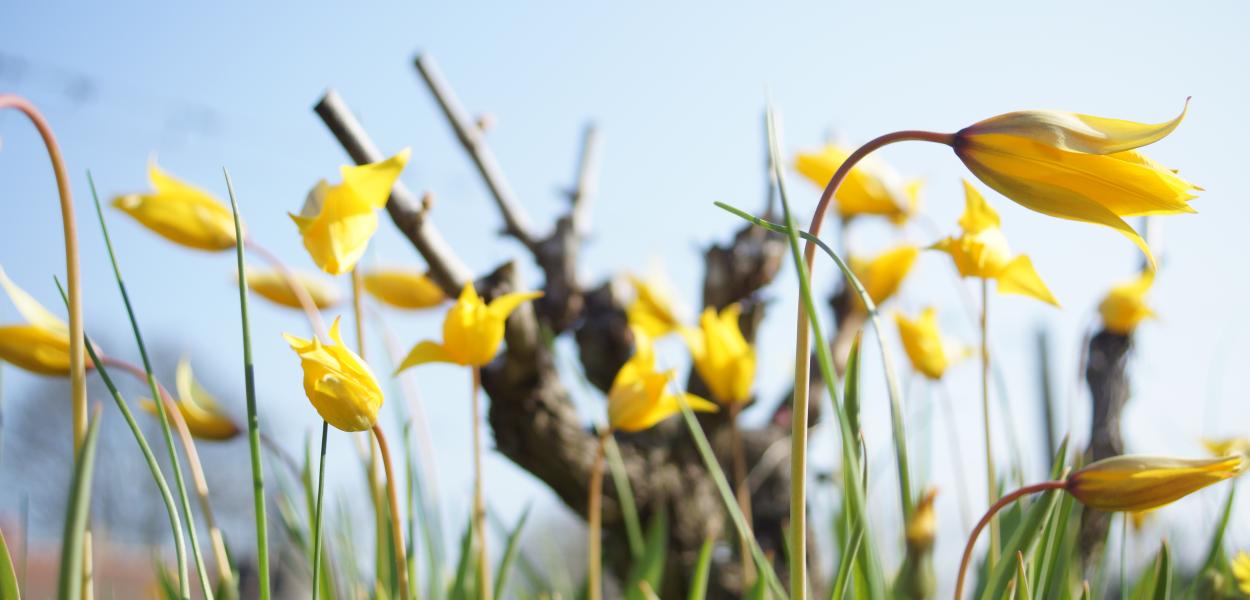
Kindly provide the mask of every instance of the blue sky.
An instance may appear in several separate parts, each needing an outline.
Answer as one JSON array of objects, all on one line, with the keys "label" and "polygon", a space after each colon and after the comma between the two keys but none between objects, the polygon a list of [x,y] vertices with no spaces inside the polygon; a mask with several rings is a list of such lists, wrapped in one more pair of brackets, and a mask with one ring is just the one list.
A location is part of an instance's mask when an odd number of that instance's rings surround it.
[{"label": "blue sky", "polygon": [[[145,189],[144,164],[153,155],[172,172],[222,194],[221,166],[231,169],[249,225],[259,238],[297,267],[311,267],[289,218],[317,178],[334,176],[345,156],[309,109],[327,86],[338,89],[387,152],[411,145],[415,154],[402,179],[413,189],[437,194],[434,220],[477,273],[522,254],[515,242],[497,237],[498,217],[478,178],[410,64],[416,51],[431,53],[471,112],[489,112],[497,123],[488,138],[522,202],[539,223],[561,211],[583,125],[593,118],[604,133],[601,191],[593,209],[594,234],[581,266],[590,282],[622,269],[644,272],[660,261],[678,293],[692,306],[701,283],[697,248],[728,235],[736,220],[711,206],[717,199],[753,209],[762,203],[762,108],[769,93],[782,117],[785,152],[816,146],[831,133],[851,143],[903,127],[953,130],[994,114],[1024,108],[1057,108],[1145,121],[1170,119],[1192,95],[1190,116],[1176,133],[1147,152],[1209,190],[1194,203],[1200,214],[1169,218],[1164,225],[1167,263],[1151,298],[1162,318],[1141,328],[1133,361],[1133,397],[1125,422],[1129,448],[1142,453],[1198,454],[1201,434],[1248,434],[1250,375],[1234,367],[1247,361],[1250,254],[1238,247],[1250,218],[1239,178],[1246,171],[1238,143],[1250,136],[1245,3],[1065,2],[1045,4],[843,3],[580,5],[502,3],[321,6],[7,3],[0,7],[0,89],[26,94],[44,109],[61,138],[76,187],[82,232],[88,326],[125,340],[121,310],[90,214],[84,171],[90,168],[104,195]],[[1087,399],[1075,381],[1077,351],[1099,297],[1111,283],[1131,277],[1139,258],[1131,244],[1109,230],[1043,218],[986,190],[1016,251],[1027,252],[1065,308],[1061,312],[1019,297],[995,296],[991,320],[1025,449],[1038,448],[1032,333],[1043,324],[1056,334],[1057,381],[1077,432],[1086,428]],[[223,396],[241,385],[232,257],[175,248],[112,212],[114,238],[146,328],[175,338]],[[13,115],[0,116],[0,182],[7,215],[0,222],[0,265],[49,307],[59,306],[48,276],[63,269],[54,187],[32,130]],[[299,393],[297,364],[277,333],[304,330],[298,314],[257,304],[254,328],[266,415],[293,448],[317,419]],[[428,367],[419,374],[446,494],[454,506],[469,497],[467,376],[449,367]],[[880,154],[904,174],[926,179],[925,208],[940,229],[951,229],[963,203],[958,179],[968,175],[947,148],[906,144]],[[769,291],[777,300],[761,344],[760,387],[770,406],[781,394],[791,366],[793,286],[789,272]],[[937,304],[949,331],[972,342],[975,332],[959,306],[948,259],[925,254],[900,303],[910,309]],[[558,502],[503,457],[486,461],[490,487],[558,511]],[[969,457],[979,452],[976,369],[965,365],[950,380]],[[1170,510],[1149,535],[1169,534],[1182,545],[1202,538],[1177,526],[1184,516],[1213,513],[1219,493]],[[949,526],[941,550],[950,555],[959,544],[953,491],[939,442],[933,458]],[[371,262],[420,264],[406,241],[385,225],[374,243]],[[396,315],[392,319],[407,344],[438,333],[437,316]],[[897,239],[891,229],[870,225],[851,232],[850,247],[872,252]],[[868,409],[870,444],[886,448],[888,432],[884,396]],[[20,403],[33,378],[8,368],[4,381],[7,401]],[[798,208],[810,211],[819,190],[795,178],[791,185]],[[356,482],[350,452],[335,467],[345,488]],[[588,420],[602,413],[597,399],[578,399]],[[524,506],[519,499],[497,506],[508,520]],[[918,244],[934,241],[922,228],[902,234]],[[14,496],[0,492],[0,513],[13,508]],[[1245,522],[1232,539],[1250,545]],[[5,303],[0,322],[19,318]],[[221,451],[244,454],[240,442]]]}]

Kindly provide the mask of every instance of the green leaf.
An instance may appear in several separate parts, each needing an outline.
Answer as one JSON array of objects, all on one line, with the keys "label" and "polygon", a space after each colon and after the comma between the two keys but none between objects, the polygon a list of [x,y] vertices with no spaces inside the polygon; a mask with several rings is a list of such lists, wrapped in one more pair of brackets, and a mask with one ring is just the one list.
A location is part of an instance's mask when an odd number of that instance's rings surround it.
[{"label": "green leaf", "polygon": [[860,355],[863,332],[857,332],[852,344],[845,369],[844,390],[843,402],[850,428],[857,441],[862,437],[860,390]]},{"label": "green leaf", "polygon": [[1063,589],[1063,584],[1072,555],[1072,541],[1075,535],[1075,528],[1071,527],[1071,516],[1076,503],[1072,496],[1065,494],[1060,501],[1059,508],[1048,521],[1042,533],[1043,541],[1037,553],[1038,563],[1033,575],[1033,589],[1036,597],[1041,598],[1051,597],[1047,592]]},{"label": "green leaf", "polygon": [[1171,595],[1172,577],[1172,569],[1170,552],[1168,544],[1165,541],[1162,545],[1154,567],[1154,583],[1152,596],[1153,600],[1170,600]]},{"label": "green leaf", "polygon": [[691,584],[688,595],[688,600],[705,600],[706,596],[712,556],[716,538],[708,537],[701,547],[692,577]]},{"label": "green leaf", "polygon": [[511,571],[512,565],[516,558],[518,547],[519,537],[530,513],[531,506],[527,505],[511,532],[508,534],[504,553],[494,581],[494,599],[498,600],[502,598]]},{"label": "green leaf", "polygon": [[472,593],[474,565],[473,538],[474,532],[473,521],[471,517],[466,525],[459,544],[459,555],[454,577],[448,596],[451,600],[467,600],[473,597]]},{"label": "green leaf", "polygon": [[1017,551],[1016,555],[1017,559],[1016,577],[1014,581],[1015,589],[1014,599],[1018,600],[1030,600],[1033,598],[1029,584],[1029,577],[1022,552]]},{"label": "green leaf", "polygon": [[640,587],[640,583],[645,581],[652,589],[660,589],[667,560],[667,547],[669,536],[669,525],[667,511],[662,508],[654,513],[646,533],[646,542],[642,558],[632,564],[626,580],[626,598],[633,600],[645,600],[645,595]]},{"label": "green leaf", "polygon": [[64,523],[61,559],[59,570],[58,599],[63,600],[79,600],[82,596],[83,579],[82,570],[84,553],[85,535],[90,512],[91,491],[100,421],[100,406],[96,404],[86,436],[76,458],[75,467]]},{"label": "green leaf", "polygon": [[15,569],[2,531],[0,531],[0,600],[20,600],[20,593]]}]

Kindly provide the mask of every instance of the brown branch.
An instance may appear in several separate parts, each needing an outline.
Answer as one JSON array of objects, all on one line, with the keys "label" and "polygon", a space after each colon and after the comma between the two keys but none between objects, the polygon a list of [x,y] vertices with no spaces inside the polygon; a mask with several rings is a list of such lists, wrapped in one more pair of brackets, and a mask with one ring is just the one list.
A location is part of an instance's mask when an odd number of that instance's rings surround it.
[{"label": "brown branch", "polygon": [[[1129,396],[1130,388],[1126,372],[1127,360],[1132,344],[1131,336],[1101,330],[1089,340],[1085,376],[1091,392],[1092,410],[1089,454],[1092,462],[1124,453],[1124,447],[1121,431],[1121,415]],[[1082,513],[1080,532],[1078,540],[1083,564],[1087,572],[1101,555],[1110,523],[1110,513],[1088,509]]]},{"label": "brown branch", "polygon": [[570,192],[570,213],[574,234],[583,239],[589,234],[590,226],[589,215],[593,197],[598,192],[599,148],[599,133],[594,123],[588,123],[584,129],[582,145],[579,156],[576,185]]},{"label": "brown branch", "polygon": [[[427,262],[431,278],[449,295],[456,296],[464,283],[472,279],[471,272],[452,250],[422,208],[421,204],[402,182],[397,181],[386,207],[393,221],[399,229],[410,241]],[[335,90],[328,89],[314,109],[354,162],[362,164],[382,161],[385,157]]]}]

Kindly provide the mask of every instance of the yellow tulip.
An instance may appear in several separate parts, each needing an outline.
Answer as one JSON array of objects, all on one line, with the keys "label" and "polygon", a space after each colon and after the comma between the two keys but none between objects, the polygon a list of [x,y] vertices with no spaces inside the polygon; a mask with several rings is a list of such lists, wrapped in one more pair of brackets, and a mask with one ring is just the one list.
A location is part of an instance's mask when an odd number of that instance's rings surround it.
[{"label": "yellow tulip", "polygon": [[[902,225],[918,211],[920,182],[915,181],[904,183],[901,177],[886,165],[871,158],[866,158],[853,167],[836,192],[836,207],[841,218],[847,220],[859,215],[883,215],[896,225]],[[847,148],[828,143],[818,152],[798,154],[794,165],[798,172],[822,188],[827,185],[836,171],[851,153]]]},{"label": "yellow tulip", "polygon": [[952,363],[968,356],[969,352],[955,349],[955,345],[947,340],[941,333],[938,327],[936,310],[931,307],[925,309],[914,321],[898,311],[893,314],[905,352],[915,370],[932,379],[939,380]]},{"label": "yellow tulip", "polygon": [[[920,249],[910,245],[903,245],[882,253],[871,259],[861,259],[855,256],[848,257],[848,266],[864,286],[865,290],[874,303],[879,306],[896,293],[918,257]],[[862,301],[855,295],[857,307],[863,308]]]},{"label": "yellow tulip", "polygon": [[383,402],[384,395],[376,379],[366,363],[343,343],[340,333],[340,319],[336,317],[330,329],[331,344],[325,344],[316,339],[307,340],[288,334],[283,334],[286,340],[301,359],[304,387],[307,397],[324,420],[342,431],[362,431],[370,429],[376,421],[377,413]]},{"label": "yellow tulip", "polygon": [[1143,511],[1168,504],[1205,487],[1240,474],[1247,466],[1241,455],[1207,459],[1183,459],[1127,455],[1113,457],[1093,463],[1071,474],[1066,483],[1066,490],[1084,505],[1106,511]]},{"label": "yellow tulip", "polygon": [[1220,457],[1232,455],[1241,455],[1250,465],[1250,438],[1242,437],[1231,437],[1220,439],[1203,439],[1202,442],[1205,448],[1214,456]]},{"label": "yellow tulip", "polygon": [[723,404],[740,404],[750,400],[756,364],[756,358],[754,350],[744,337],[739,326],[741,307],[736,302],[719,312],[709,306],[701,315],[699,328],[682,327],[679,331],[691,353],[695,368],[707,386],[715,400]]},{"label": "yellow tulip", "polygon": [[1170,121],[1158,124],[1145,124],[1060,111],[1036,110],[1009,113],[986,119],[956,133],[951,144],[959,158],[980,180],[1005,196],[1030,209],[1050,216],[1109,226],[1131,239],[1153,262],[1153,256],[1143,239],[1121,217],[1195,212],[1188,203],[1200,189],[1135,150],[1166,137],[1181,123],[1186,111]]},{"label": "yellow tulip", "polygon": [[[673,371],[657,372],[655,366],[655,356],[651,340],[642,327],[631,325],[635,343],[635,354],[618,370],[608,394],[609,426],[615,430],[630,432],[642,431],[680,412],[680,405],[677,397],[666,388],[673,376]],[[683,397],[692,410],[703,412],[716,412],[717,405],[695,395],[686,393]]]},{"label": "yellow tulip", "polygon": [[358,166],[345,166],[341,167],[342,183],[333,185],[322,179],[309,194],[299,215],[289,215],[298,227],[305,247],[318,267],[335,276],[351,271],[363,254],[378,225],[376,210],[385,206],[393,186],[408,161],[410,150],[405,149],[398,154],[384,161]]},{"label": "yellow tulip", "polygon": [[1250,595],[1250,555],[1245,552],[1239,552],[1231,563],[1231,569],[1239,589],[1243,594]]},{"label": "yellow tulip", "polygon": [[[195,380],[189,360],[181,359],[177,366],[175,379],[177,396],[175,403],[190,433],[196,438],[214,441],[225,441],[233,438],[240,433],[240,428],[209,393]],[[141,401],[141,408],[152,414],[158,414],[156,405],[147,398]]]},{"label": "yellow tulip", "polygon": [[405,309],[423,309],[437,306],[447,299],[442,289],[425,274],[399,269],[379,269],[363,274],[363,281],[365,289],[380,301],[393,307]]},{"label": "yellow tulip", "polygon": [[[247,282],[249,289],[266,299],[282,306],[299,309],[303,308],[287,280],[279,271],[272,270],[247,269]],[[316,308],[323,309],[332,307],[340,303],[342,299],[339,289],[331,283],[310,273],[295,272],[290,275],[307,293]]]},{"label": "yellow tulip", "polygon": [[1035,270],[1029,257],[1022,254],[1013,257],[1006,239],[1001,230],[999,216],[988,204],[972,184],[965,180],[966,209],[959,221],[962,231],[962,235],[948,237],[934,244],[932,248],[950,254],[961,276],[997,280],[999,293],[1026,295],[1058,307],[1057,301]]},{"label": "yellow tulip", "polygon": [[402,371],[413,366],[433,362],[446,362],[466,366],[480,367],[490,362],[498,351],[503,339],[506,318],[522,303],[542,296],[542,292],[517,292],[505,294],[487,304],[477,294],[472,283],[466,283],[459,297],[446,314],[443,325],[443,343],[426,340],[417,344],[402,362],[396,372]]},{"label": "yellow tulip", "polygon": [[22,317],[26,320],[26,324],[0,326],[0,360],[34,373],[66,377],[69,373],[69,337],[67,324],[45,309],[40,303],[10,280],[4,270],[0,267],[0,284]]},{"label": "yellow tulip", "polygon": [[191,248],[210,251],[234,249],[236,241],[234,223],[231,210],[206,191],[176,178],[163,171],[154,162],[149,165],[149,179],[154,191],[147,194],[128,194],[115,197],[112,204],[152,231],[173,242]]},{"label": "yellow tulip", "polygon": [[1145,296],[1153,282],[1155,272],[1146,270],[1136,280],[1114,286],[1100,304],[1099,310],[1106,330],[1123,335],[1131,334],[1142,321],[1156,316],[1153,310],[1146,305]]},{"label": "yellow tulip", "polygon": [[911,517],[906,526],[905,535],[908,549],[914,551],[927,551],[931,549],[935,541],[937,530],[937,517],[935,507],[935,503],[937,492],[936,488],[929,488],[915,507]]},{"label": "yellow tulip", "polygon": [[627,317],[629,323],[643,328],[647,335],[654,339],[659,339],[679,329],[681,323],[674,310],[669,299],[652,284],[640,278],[630,275],[629,279],[635,291],[635,298],[626,309]]}]

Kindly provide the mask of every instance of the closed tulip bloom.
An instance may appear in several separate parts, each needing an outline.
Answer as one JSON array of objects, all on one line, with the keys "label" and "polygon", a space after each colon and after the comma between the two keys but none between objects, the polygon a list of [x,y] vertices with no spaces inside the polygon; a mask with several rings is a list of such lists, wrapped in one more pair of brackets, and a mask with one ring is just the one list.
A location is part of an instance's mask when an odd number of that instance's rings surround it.
[{"label": "closed tulip bloom", "polygon": [[148,173],[153,192],[145,194],[129,194],[115,197],[112,204],[152,231],[173,242],[191,248],[209,251],[220,251],[234,248],[236,239],[233,217],[230,209],[206,191],[178,179],[163,171],[153,162],[149,166]]},{"label": "closed tulip bloom", "polygon": [[[630,432],[642,431],[680,412],[679,398],[667,390],[674,371],[657,372],[651,339],[640,326],[631,326],[635,343],[635,353],[620,369],[614,379],[608,395],[609,426],[615,430]],[[685,393],[683,397],[692,410],[703,412],[715,412],[718,408],[715,404],[692,394]]]},{"label": "closed tulip bloom", "polygon": [[424,273],[399,269],[378,269],[363,274],[363,283],[366,290],[380,301],[395,308],[408,309],[424,309],[437,306],[448,298],[439,286]]},{"label": "closed tulip bloom", "polygon": [[1106,330],[1123,335],[1131,334],[1142,321],[1156,316],[1153,310],[1146,305],[1145,297],[1154,280],[1154,272],[1146,270],[1136,280],[1114,286],[1100,304],[1099,311]]},{"label": "closed tulip bloom", "polygon": [[1084,505],[1104,511],[1142,511],[1168,504],[1210,485],[1238,475],[1246,468],[1245,459],[1236,455],[1207,459],[1183,459],[1127,455],[1113,457],[1093,463],[1071,474],[1066,481],[1066,490]]},{"label": "closed tulip bloom", "polygon": [[317,339],[305,340],[289,334],[284,334],[285,339],[300,357],[306,395],[322,418],[335,427],[344,431],[364,431],[370,429],[376,421],[378,411],[384,401],[384,395],[376,379],[366,363],[343,343],[340,333],[340,318],[335,318],[330,330],[331,344],[325,344]]},{"label": "closed tulip bloom", "polygon": [[744,403],[750,400],[756,364],[755,351],[743,336],[739,326],[741,307],[735,303],[718,312],[712,307],[707,307],[701,315],[699,328],[684,327],[679,331],[691,353],[695,368],[716,401],[726,405]]},{"label": "closed tulip bloom", "polygon": [[402,362],[396,372],[418,365],[433,362],[442,362],[479,367],[489,363],[498,351],[503,339],[505,322],[509,315],[524,302],[541,297],[542,292],[515,292],[502,295],[488,304],[479,297],[471,283],[466,283],[458,299],[446,314],[443,325],[443,340],[442,344],[428,340],[422,341],[413,348]]},{"label": "closed tulip bloom", "polygon": [[1231,561],[1231,569],[1237,584],[1238,588],[1243,594],[1250,595],[1250,555],[1245,552],[1239,552],[1235,558]]},{"label": "closed tulip bloom", "polygon": [[[904,182],[900,176],[886,165],[871,158],[865,158],[854,167],[842,182],[836,194],[836,208],[843,221],[861,215],[871,215],[884,216],[896,225],[902,225],[918,211],[920,181]],[[796,157],[795,166],[797,171],[818,186],[825,187],[836,171],[851,154],[849,149],[833,144],[827,144],[818,152],[800,154]]]},{"label": "closed tulip bloom", "polygon": [[0,284],[26,323],[0,326],[0,360],[37,374],[60,376],[67,376],[69,372],[69,338],[67,325],[60,319],[45,309],[40,303],[10,280],[4,270],[0,267]]},{"label": "closed tulip bloom", "polygon": [[677,316],[669,298],[652,283],[631,275],[629,280],[635,292],[635,298],[626,309],[627,319],[630,324],[640,326],[652,339],[658,339],[678,330],[681,326],[681,321]]},{"label": "closed tulip bloom", "polygon": [[309,194],[300,214],[290,216],[297,225],[305,247],[318,267],[332,275],[339,275],[352,270],[365,251],[378,226],[377,210],[385,206],[393,186],[408,161],[410,150],[406,149],[385,161],[357,166],[345,166],[341,168],[342,183],[331,185],[323,178]]},{"label": "closed tulip bloom", "polygon": [[1030,209],[1050,216],[1110,226],[1132,240],[1154,262],[1145,242],[1122,217],[1196,212],[1188,204],[1201,189],[1135,150],[1160,140],[1173,132],[1185,116],[1185,111],[1169,122],[1146,124],[1052,110],[1032,110],[1009,113],[986,119],[957,132],[951,144],[959,158],[980,180],[1005,196]]},{"label": "closed tulip bloom", "polygon": [[916,320],[910,319],[900,312],[895,312],[894,316],[905,352],[911,362],[913,369],[931,379],[936,380],[941,379],[945,372],[953,362],[968,356],[968,352],[957,350],[956,345],[945,338],[939,330],[936,310],[931,307],[925,309]]},{"label": "closed tulip bloom", "polygon": [[[879,306],[896,293],[918,257],[920,248],[909,245],[904,245],[884,252],[870,259],[861,259],[852,255],[848,260],[848,266],[864,286],[865,290],[874,303]],[[862,303],[855,294],[857,307],[863,308]]]},{"label": "closed tulip bloom", "polygon": [[[249,268],[247,272],[247,284],[250,289],[265,299],[282,306],[298,309],[303,309],[297,296],[282,273],[275,270],[261,270]],[[342,296],[338,288],[332,283],[312,273],[293,272],[291,276],[308,294],[316,308],[325,309],[338,305],[342,300]]]},{"label": "closed tulip bloom", "polygon": [[962,230],[962,235],[947,237],[931,247],[949,254],[961,276],[997,280],[999,293],[1026,295],[1056,306],[1059,304],[1035,270],[1029,257],[1023,254],[1013,256],[1001,228],[999,215],[988,204],[980,193],[965,179],[966,208],[958,223]]},{"label": "closed tulip bloom", "polygon": [[[240,432],[240,428],[209,393],[196,381],[189,361],[182,359],[178,364],[175,378],[177,397],[175,403],[190,433],[196,438],[213,441],[225,441],[236,437]],[[145,398],[141,403],[142,408],[151,414],[158,414],[156,405]]]}]

